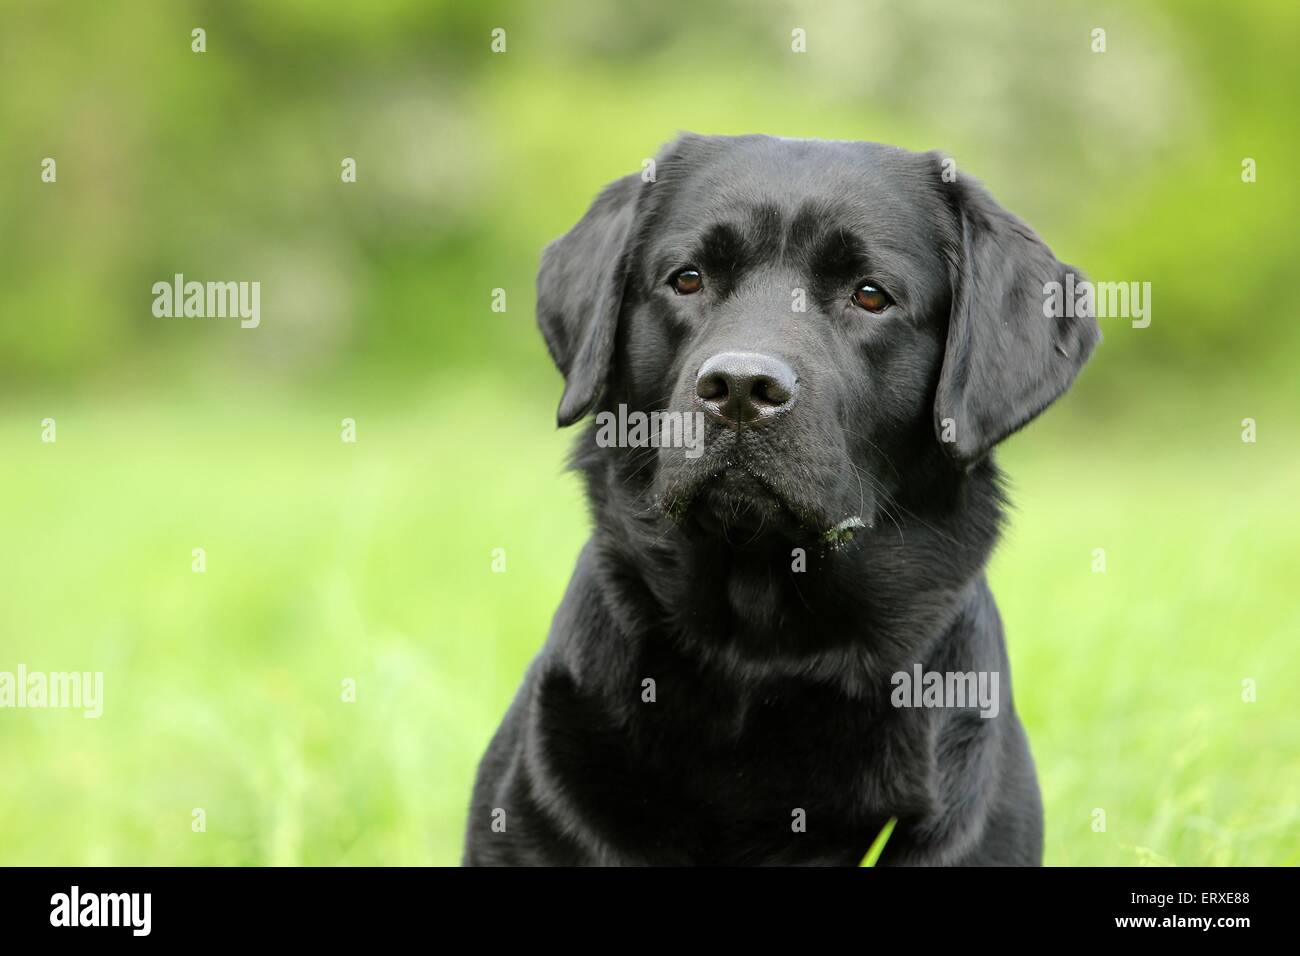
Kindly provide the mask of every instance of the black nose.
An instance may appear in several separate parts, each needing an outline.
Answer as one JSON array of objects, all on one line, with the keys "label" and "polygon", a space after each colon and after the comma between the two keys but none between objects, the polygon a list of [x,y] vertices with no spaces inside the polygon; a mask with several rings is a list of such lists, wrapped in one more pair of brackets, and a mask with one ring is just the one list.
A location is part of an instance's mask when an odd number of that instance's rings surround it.
[{"label": "black nose", "polygon": [[795,373],[786,363],[774,357],[757,353],[725,352],[713,356],[704,363],[698,374],[696,391],[705,412],[714,419],[735,426],[769,421],[793,406],[797,385]]}]

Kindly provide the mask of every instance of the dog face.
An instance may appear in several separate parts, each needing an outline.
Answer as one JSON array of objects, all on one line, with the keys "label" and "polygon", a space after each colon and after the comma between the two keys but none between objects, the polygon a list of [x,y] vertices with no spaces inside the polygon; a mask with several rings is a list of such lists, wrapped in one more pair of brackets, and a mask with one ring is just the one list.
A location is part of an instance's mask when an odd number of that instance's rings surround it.
[{"label": "dog face", "polygon": [[974,184],[944,176],[943,158],[876,144],[687,136],[665,149],[650,183],[634,175],[610,185],[575,229],[547,249],[539,277],[539,319],[552,355],[567,378],[558,421],[571,424],[596,406],[676,413],[702,423],[703,453],[691,456],[681,447],[658,447],[647,482],[661,512],[691,533],[833,542],[857,528],[873,526],[880,505],[937,471],[962,473],[1064,391],[1100,337],[1093,318],[1044,318],[1044,286],[1069,272],[1031,231]]}]

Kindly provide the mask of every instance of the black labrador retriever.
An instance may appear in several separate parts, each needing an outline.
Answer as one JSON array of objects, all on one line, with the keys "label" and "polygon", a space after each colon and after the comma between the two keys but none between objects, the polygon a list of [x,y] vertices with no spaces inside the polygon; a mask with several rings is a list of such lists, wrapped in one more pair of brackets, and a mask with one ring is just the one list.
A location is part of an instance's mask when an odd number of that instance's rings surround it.
[{"label": "black labrador retriever", "polygon": [[984,573],[1002,521],[1004,497],[991,449],[1063,394],[1101,337],[1090,310],[1053,318],[1047,290],[1070,272],[1037,236],[942,156],[868,143],[686,135],[666,147],[653,167],[610,184],[578,224],[544,253],[538,280],[538,322],[566,384],[557,419],[565,427],[596,411],[573,456],[585,478],[595,525],[543,647],[482,760],[469,814],[466,864],[856,864],[893,817],[881,864],[1039,864],[1042,844],[1042,804],[1025,734],[1012,705],[1002,625]]}]

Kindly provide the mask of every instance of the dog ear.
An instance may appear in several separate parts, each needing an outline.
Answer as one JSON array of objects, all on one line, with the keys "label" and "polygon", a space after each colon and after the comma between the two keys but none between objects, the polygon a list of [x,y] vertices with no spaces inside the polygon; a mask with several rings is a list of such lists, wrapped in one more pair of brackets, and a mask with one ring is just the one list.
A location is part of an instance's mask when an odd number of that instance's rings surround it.
[{"label": "dog ear", "polygon": [[572,425],[586,415],[598,400],[610,368],[627,274],[628,247],[642,183],[639,175],[631,174],[608,185],[575,227],[545,248],[537,279],[537,319],[552,359],[565,377],[565,389],[556,414],[560,427]]},{"label": "dog ear", "polygon": [[1063,264],[1027,225],[1001,207],[981,185],[963,182],[945,186],[960,227],[960,240],[953,257],[955,276],[947,339],[934,410],[936,431],[952,459],[966,468],[983,458],[994,446],[1032,420],[1068,388],[1099,340],[1100,331],[1090,309],[1082,315],[1057,316],[1047,305],[1052,282],[1065,286],[1067,273],[1073,273],[1076,285],[1084,277],[1070,266]]}]

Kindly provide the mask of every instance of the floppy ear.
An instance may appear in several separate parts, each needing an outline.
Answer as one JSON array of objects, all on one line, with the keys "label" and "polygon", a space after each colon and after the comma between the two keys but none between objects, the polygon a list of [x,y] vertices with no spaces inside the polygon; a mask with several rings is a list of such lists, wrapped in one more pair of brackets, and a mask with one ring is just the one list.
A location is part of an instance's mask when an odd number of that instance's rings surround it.
[{"label": "floppy ear", "polygon": [[981,186],[964,182],[946,187],[956,191],[954,207],[962,232],[956,255],[952,308],[934,410],[936,431],[951,457],[964,467],[974,464],[1005,438],[1029,422],[1067,389],[1100,339],[1100,331],[1092,314],[1048,317],[1049,283],[1066,283],[1066,273],[1074,273],[1076,286],[1084,276],[1061,262],[1027,225],[1001,207]]},{"label": "floppy ear", "polygon": [[561,428],[582,419],[597,401],[609,371],[627,272],[627,253],[642,180],[634,173],[607,186],[584,216],[568,233],[551,243],[544,252],[537,279],[537,319],[552,358],[565,377],[566,385],[556,416]]}]

